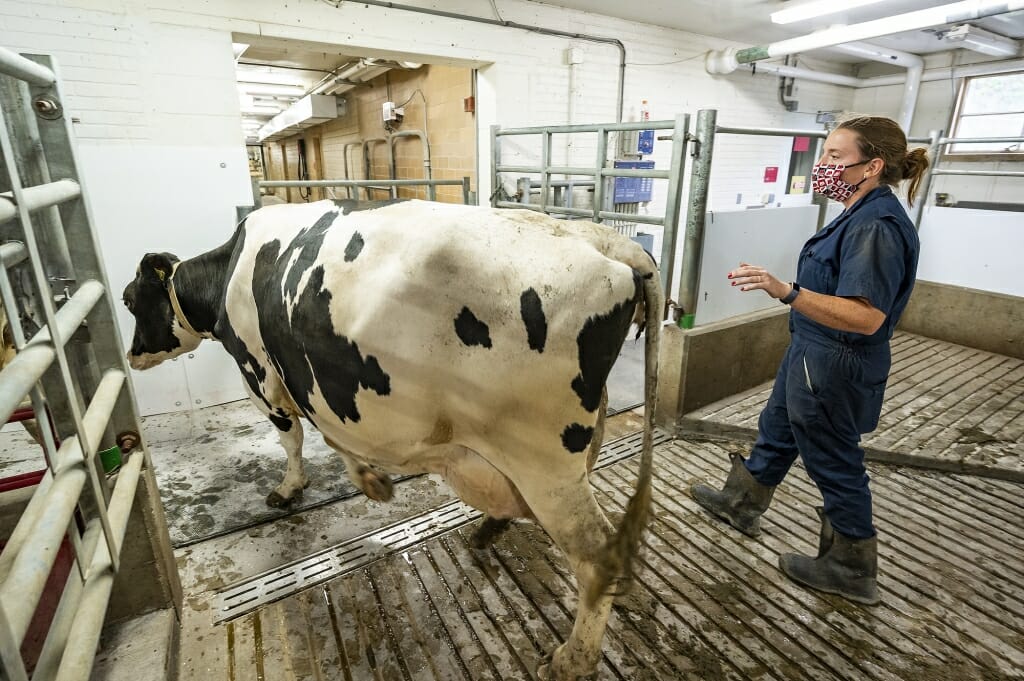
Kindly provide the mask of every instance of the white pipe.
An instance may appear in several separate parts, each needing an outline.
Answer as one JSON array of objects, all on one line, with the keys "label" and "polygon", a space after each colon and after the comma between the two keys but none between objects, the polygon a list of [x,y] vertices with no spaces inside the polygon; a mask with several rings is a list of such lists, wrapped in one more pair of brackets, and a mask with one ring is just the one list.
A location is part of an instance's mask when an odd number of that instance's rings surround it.
[{"label": "white pipe", "polygon": [[[761,74],[772,74],[792,78],[796,78],[850,87],[862,88],[888,86],[903,84],[907,75],[901,74],[863,78],[772,63],[759,62],[748,65],[752,71]],[[999,74],[1024,70],[1024,59],[1009,60],[952,67],[942,67],[925,70],[921,78],[922,82],[928,82],[974,76]]]},{"label": "white pipe", "polygon": [[918,94],[924,67],[924,61],[920,56],[903,51],[880,47],[862,42],[853,42],[835,46],[831,48],[841,52],[863,58],[884,63],[905,67],[907,70],[898,121],[903,130],[909,133],[913,119]]},{"label": "white pipe", "polygon": [[752,70],[759,74],[774,74],[788,78],[795,78],[850,87],[863,87],[864,80],[853,76],[849,76],[822,71],[816,71],[805,68],[765,62],[749,65]]},{"label": "white pipe", "polygon": [[837,26],[804,36],[737,51],[733,48],[709,52],[705,62],[706,70],[712,74],[724,74],[733,72],[741,64],[862,40],[898,33],[954,23],[961,23],[975,19],[1011,12],[1024,8],[1024,0],[962,0],[964,1],[847,26]]}]

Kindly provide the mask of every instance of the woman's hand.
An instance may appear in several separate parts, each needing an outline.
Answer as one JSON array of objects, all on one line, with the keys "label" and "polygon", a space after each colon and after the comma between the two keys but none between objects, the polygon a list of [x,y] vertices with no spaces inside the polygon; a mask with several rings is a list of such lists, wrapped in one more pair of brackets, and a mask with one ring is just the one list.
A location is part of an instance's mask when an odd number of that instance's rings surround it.
[{"label": "woman's hand", "polygon": [[791,291],[792,287],[790,283],[780,281],[762,267],[745,263],[741,263],[739,267],[728,274],[728,278],[732,280],[732,286],[739,286],[741,291],[747,291],[759,289],[763,290],[771,297],[777,299],[784,297]]}]

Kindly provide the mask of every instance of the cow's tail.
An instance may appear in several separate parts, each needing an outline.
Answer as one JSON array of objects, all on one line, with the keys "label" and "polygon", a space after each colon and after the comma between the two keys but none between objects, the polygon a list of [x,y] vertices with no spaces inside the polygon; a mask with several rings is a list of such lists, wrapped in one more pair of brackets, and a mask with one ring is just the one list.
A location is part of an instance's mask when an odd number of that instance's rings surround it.
[{"label": "cow's tail", "polygon": [[633,578],[633,563],[638,551],[642,534],[647,524],[651,502],[654,422],[657,396],[658,353],[663,307],[661,286],[657,271],[651,264],[642,270],[644,319],[646,328],[645,343],[645,389],[644,428],[639,473],[634,493],[627,505],[626,511],[615,534],[610,538],[597,567],[597,574],[587,594],[588,603],[594,604],[601,595],[608,593],[620,593],[627,588]]}]

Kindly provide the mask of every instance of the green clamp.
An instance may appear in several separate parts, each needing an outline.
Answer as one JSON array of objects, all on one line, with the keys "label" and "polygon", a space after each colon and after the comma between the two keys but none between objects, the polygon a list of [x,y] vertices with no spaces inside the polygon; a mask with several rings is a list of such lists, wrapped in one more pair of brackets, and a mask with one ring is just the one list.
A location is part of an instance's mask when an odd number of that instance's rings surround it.
[{"label": "green clamp", "polygon": [[103,468],[104,472],[109,474],[119,469],[122,463],[122,453],[120,447],[115,446],[108,449],[98,452]]},{"label": "green clamp", "polygon": [[694,328],[695,314],[685,314],[680,317],[678,323],[679,327],[683,329],[690,329]]}]

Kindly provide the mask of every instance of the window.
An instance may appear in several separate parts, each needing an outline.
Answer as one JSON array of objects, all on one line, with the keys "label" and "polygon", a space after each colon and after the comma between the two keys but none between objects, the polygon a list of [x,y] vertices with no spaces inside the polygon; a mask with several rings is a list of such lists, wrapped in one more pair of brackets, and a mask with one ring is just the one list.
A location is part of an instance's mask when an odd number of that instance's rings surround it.
[{"label": "window", "polygon": [[[963,80],[952,127],[954,138],[1002,137],[1024,137],[1024,72],[986,76],[967,77]],[[947,158],[961,160],[1024,160],[1024,150],[1019,143],[966,144],[955,144],[948,147]]]}]

